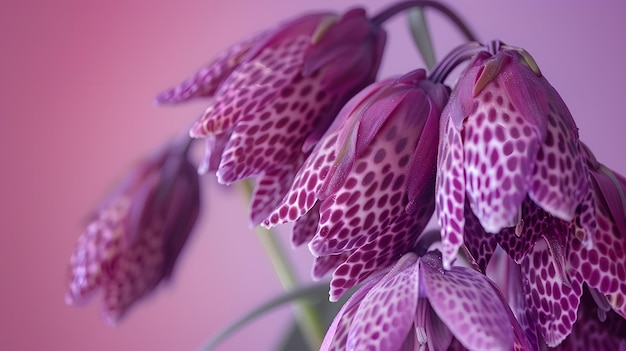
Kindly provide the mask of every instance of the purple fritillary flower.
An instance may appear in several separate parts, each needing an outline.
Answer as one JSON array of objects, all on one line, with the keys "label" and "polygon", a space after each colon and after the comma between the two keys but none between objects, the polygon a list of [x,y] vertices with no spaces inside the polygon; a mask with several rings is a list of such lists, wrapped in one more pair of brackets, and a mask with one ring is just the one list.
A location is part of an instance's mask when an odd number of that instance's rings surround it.
[{"label": "purple fritillary flower", "polygon": [[[516,226],[520,223],[522,202],[528,197],[549,214],[565,221],[572,221],[580,204],[589,210],[594,208],[590,182],[584,158],[580,150],[577,128],[566,106],[556,91],[541,74],[531,57],[522,50],[503,46],[493,55],[485,51],[478,54],[463,73],[442,115],[437,182],[437,208],[439,223],[442,229],[444,266],[449,267],[463,241],[466,199],[481,225],[489,233],[496,233],[504,228]],[[593,214],[581,217],[589,221],[581,224],[592,234],[595,227]],[[593,235],[588,235],[586,244],[590,245]]]},{"label": "purple fritillary flower", "polygon": [[71,277],[65,303],[72,305],[84,304],[101,289],[103,294],[102,319],[109,324],[115,325],[135,303],[152,292],[160,282],[167,280],[171,277],[176,261],[196,221],[200,207],[199,180],[195,166],[187,159],[188,141],[168,145],[153,156],[143,160],[96,211],[86,229],[80,237],[70,261]]},{"label": "purple fritillary flower", "polygon": [[[581,309],[585,308],[585,297],[580,276],[575,274],[571,277],[572,283],[567,285],[558,279],[555,270],[555,265],[545,247],[545,243],[542,238],[534,248],[532,254],[525,257],[522,264],[517,264],[500,247],[496,250],[487,269],[487,274],[503,292],[530,345],[528,350],[544,350],[548,347],[558,347],[572,338],[572,334],[580,330],[581,317]],[[609,308],[605,297],[601,312],[605,316]],[[597,296],[602,299],[602,295],[598,293]],[[573,336],[577,338],[582,336]]]},{"label": "purple fritillary flower", "polygon": [[155,99],[159,103],[175,103],[198,97],[211,97],[210,104],[200,119],[191,130],[192,137],[207,137],[207,158],[201,167],[201,171],[216,171],[219,183],[228,184],[250,177],[258,177],[251,205],[251,224],[259,224],[278,203],[288,189],[297,170],[337,113],[350,97],[374,81],[379,67],[386,38],[385,32],[367,18],[364,9],[357,8],[340,15],[329,13],[318,13],[303,16],[234,45],[191,78],[180,85],[161,94]]},{"label": "purple fritillary flower", "polygon": [[289,191],[281,203],[262,224],[267,226],[296,221],[293,237],[294,245],[309,241],[309,248],[316,257],[349,255],[348,260],[323,260],[323,267],[316,267],[317,274],[340,265],[334,272],[331,288],[331,300],[335,300],[348,289],[377,271],[388,267],[411,248],[434,212],[434,188],[439,116],[448,96],[447,87],[427,80],[424,70],[417,70],[399,78],[386,80],[372,84],[349,101],[298,173]]},{"label": "purple fritillary flower", "polygon": [[387,274],[375,276],[364,284],[346,303],[335,318],[325,337],[321,351],[349,350],[447,350],[451,347],[456,350],[528,350],[528,342],[499,291],[487,277],[473,269],[457,266],[444,271],[439,251],[432,251],[419,258],[414,252],[406,253]]},{"label": "purple fritillary flower", "polygon": [[595,211],[595,219],[597,226],[594,238],[594,246],[590,248],[586,247],[580,239],[585,233],[584,229],[579,224],[583,219],[576,220],[576,230],[569,241],[568,260],[572,269],[580,273],[587,285],[591,288],[596,289],[603,295],[607,296],[613,309],[626,319],[626,178],[615,172],[598,162],[589,149],[585,145],[584,150],[591,177],[596,206]]}]

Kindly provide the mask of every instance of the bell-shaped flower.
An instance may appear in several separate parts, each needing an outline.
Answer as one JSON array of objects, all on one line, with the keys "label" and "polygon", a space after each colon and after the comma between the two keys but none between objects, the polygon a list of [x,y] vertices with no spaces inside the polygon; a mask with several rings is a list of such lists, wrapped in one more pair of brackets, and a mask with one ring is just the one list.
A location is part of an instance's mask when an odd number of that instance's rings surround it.
[{"label": "bell-shaped flower", "polygon": [[434,351],[454,349],[459,350],[529,350],[529,345],[524,334],[507,305],[502,295],[486,276],[470,268],[457,266],[444,271],[439,251],[431,251],[419,258],[414,252],[405,253],[387,274],[375,276],[364,284],[344,305],[327,332],[321,350],[325,351],[346,350],[379,350],[383,351],[410,350],[429,350]]},{"label": "bell-shaped flower", "polygon": [[256,192],[252,201],[251,217],[253,224],[257,224],[268,215],[285,193],[302,162],[347,100],[374,80],[378,70],[386,38],[385,32],[368,18],[364,10],[357,8],[340,15],[329,13],[318,13],[302,16],[233,46],[191,78],[180,85],[161,94],[155,99],[159,103],[172,103],[198,97],[211,97],[210,105],[190,132],[193,137],[207,137],[207,158],[201,170],[216,171],[219,183],[228,184],[250,177],[257,177]]},{"label": "bell-shaped flower", "polygon": [[[324,260],[326,270],[339,266],[335,271],[331,285],[331,300],[335,300],[348,289],[377,271],[388,267],[411,248],[434,212],[434,179],[437,154],[439,115],[448,97],[447,87],[427,80],[424,70],[417,70],[402,77],[377,82],[365,89],[348,102],[298,173],[290,189],[279,206],[262,224],[267,226],[296,221],[293,237],[294,245],[310,241],[309,248],[315,256],[332,256],[336,259]],[[337,258],[344,257],[347,252],[349,256],[343,263]]]},{"label": "bell-shaped flower", "polygon": [[536,333],[540,333],[542,338],[548,346],[553,347],[561,343],[571,332],[573,326],[577,319],[577,313],[583,288],[583,279],[579,273],[568,268],[563,268],[564,263],[560,260],[565,254],[554,249],[561,246],[542,237],[534,245],[531,251],[522,261],[519,267],[520,271],[522,291],[517,292],[524,296],[527,317],[534,322]]},{"label": "bell-shaped flower", "polygon": [[[570,113],[557,92],[542,75],[531,57],[523,50],[500,45],[495,54],[484,51],[476,55],[462,75],[442,115],[437,180],[437,212],[442,230],[444,266],[448,267],[463,243],[466,199],[481,225],[488,233],[496,233],[504,228],[517,226],[520,222],[522,202],[527,198],[551,215],[568,222],[575,219],[579,205],[593,211],[594,207],[587,167],[580,149],[577,129]],[[586,239],[589,246],[595,228],[594,215],[590,213],[580,217],[585,221],[582,225],[590,235]]]},{"label": "bell-shaped flower", "polygon": [[150,293],[162,282],[171,277],[176,261],[197,219],[200,204],[199,181],[196,168],[187,158],[189,140],[170,144],[152,156],[138,164],[133,171],[95,212],[78,242],[70,262],[71,277],[65,301],[72,306],[85,303],[101,289],[103,296],[101,312],[103,319],[110,324],[115,325],[135,303]]},{"label": "bell-shaped flower", "polygon": [[[626,234],[624,225],[626,221],[625,201],[626,179],[597,161],[590,151],[581,143],[583,153],[592,182],[592,194],[596,208],[588,211],[583,205],[579,207],[575,220],[567,222],[544,211],[528,197],[522,202],[520,223],[515,227],[502,229],[498,234],[487,234],[467,205],[465,209],[465,245],[474,264],[483,272],[498,244],[519,266],[520,273],[507,273],[509,283],[516,280],[511,276],[520,275],[519,287],[507,289],[517,294],[524,290],[525,308],[529,318],[536,321],[532,333],[538,332],[549,346],[556,346],[570,334],[576,320],[584,283],[588,288],[607,300],[608,307],[626,319]],[[594,240],[592,248],[584,245],[583,237],[590,235],[582,225],[586,221],[581,217],[591,214],[595,216]],[[502,269],[507,265],[500,262],[492,265]]]},{"label": "bell-shaped flower", "polygon": [[591,177],[596,207],[595,216],[597,227],[595,234],[593,247],[586,247],[580,239],[585,234],[585,230],[578,223],[584,221],[579,218],[575,223],[576,229],[569,241],[568,254],[568,262],[572,269],[578,272],[589,287],[608,297],[609,302],[613,309],[626,319],[626,178],[606,167],[597,160],[588,148],[584,145],[584,151]]}]

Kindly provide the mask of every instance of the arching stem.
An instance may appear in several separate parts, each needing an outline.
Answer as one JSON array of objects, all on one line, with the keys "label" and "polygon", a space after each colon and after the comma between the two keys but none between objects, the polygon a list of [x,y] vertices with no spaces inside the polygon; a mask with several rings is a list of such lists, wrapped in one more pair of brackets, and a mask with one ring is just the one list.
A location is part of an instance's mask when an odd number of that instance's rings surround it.
[{"label": "arching stem", "polygon": [[468,41],[477,41],[476,37],[470,29],[458,15],[448,7],[436,1],[422,0],[410,0],[395,4],[375,15],[371,20],[376,24],[380,25],[395,15],[408,9],[415,7],[427,7],[435,9],[439,11],[451,20],[461,31]]},{"label": "arching stem", "polygon": [[443,83],[449,74],[460,64],[470,59],[476,54],[483,51],[486,51],[486,47],[477,42],[469,42],[458,46],[454,49],[437,64],[431,73],[429,77],[430,80],[437,83]]}]

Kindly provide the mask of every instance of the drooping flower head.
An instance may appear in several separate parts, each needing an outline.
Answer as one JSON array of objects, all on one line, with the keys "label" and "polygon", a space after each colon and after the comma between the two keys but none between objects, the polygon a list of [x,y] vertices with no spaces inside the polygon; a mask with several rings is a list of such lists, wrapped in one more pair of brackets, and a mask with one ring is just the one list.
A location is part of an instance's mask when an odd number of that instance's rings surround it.
[{"label": "drooping flower head", "polygon": [[150,158],[144,159],[95,212],[86,229],[79,239],[70,261],[71,277],[65,301],[72,306],[85,303],[99,291],[103,293],[102,316],[107,323],[114,325],[121,319],[132,305],[155,289],[159,283],[171,277],[176,261],[197,219],[200,204],[199,181],[196,168],[187,158],[188,141],[169,144]]},{"label": "drooping flower head", "polygon": [[332,13],[319,13],[302,16],[282,25],[236,44],[191,78],[177,87],[163,93],[156,98],[158,103],[174,103],[197,97],[211,97],[210,105],[191,131],[192,137],[207,137],[207,160],[202,169],[216,172],[220,183],[228,184],[250,177],[257,177],[256,192],[252,201],[252,223],[257,224],[271,211],[287,190],[291,180],[307,154],[324,132],[341,107],[349,98],[374,80],[379,66],[385,41],[385,32],[367,18],[364,9],[353,9],[340,16]]},{"label": "drooping flower head", "polygon": [[[532,321],[524,325],[528,335],[540,336],[549,347],[557,346],[575,330],[584,286],[606,300],[607,307],[626,319],[626,254],[626,179],[599,162],[581,141],[581,150],[591,181],[594,210],[589,212],[582,203],[573,221],[565,221],[543,210],[527,196],[522,203],[520,223],[512,228],[505,228],[496,234],[486,233],[467,204],[465,208],[464,242],[470,257],[483,273],[488,265],[502,271],[507,265],[515,267],[505,272],[506,281],[510,283],[518,281],[517,286],[505,289],[518,296],[511,299],[519,301],[520,318]],[[498,245],[502,248],[515,263],[490,262]],[[584,238],[590,234],[582,224],[586,222],[594,222],[592,248],[585,245]],[[593,221],[582,219],[586,215],[594,215]]]},{"label": "drooping flower head", "polygon": [[598,290],[600,294],[606,296],[612,309],[626,319],[626,178],[610,169],[599,162],[587,147],[583,144],[584,154],[592,181],[592,187],[596,206],[595,211],[595,220],[597,224],[593,247],[586,247],[580,239],[585,233],[585,228],[580,225],[583,220],[578,218],[575,224],[575,230],[568,243],[568,262],[572,270],[578,272],[590,288]]},{"label": "drooping flower head", "polygon": [[420,257],[412,252],[405,254],[387,274],[374,277],[363,285],[344,305],[327,332],[321,351],[358,350],[394,351],[399,350],[447,350],[451,347],[456,350],[530,350],[527,340],[500,293],[486,276],[469,268],[456,266],[448,270],[443,269],[439,251],[431,251]]},{"label": "drooping flower head", "polygon": [[[437,182],[437,209],[444,245],[444,266],[448,267],[463,242],[464,207],[467,202],[483,228],[490,233],[496,233],[505,228],[520,224],[522,202],[528,197],[538,206],[549,214],[565,221],[573,221],[580,206],[586,211],[593,211],[594,207],[589,178],[579,142],[577,128],[566,106],[555,90],[542,75],[532,58],[523,50],[502,45],[491,52],[485,51],[478,54],[463,73],[442,115]],[[593,212],[581,216],[589,245],[595,226]]]},{"label": "drooping flower head", "polygon": [[[317,260],[325,269],[318,267],[318,275],[341,264],[335,271],[331,288],[331,300],[338,298],[343,292],[378,270],[387,268],[412,247],[434,211],[434,181],[438,135],[439,116],[448,96],[447,87],[427,80],[424,70],[417,70],[402,77],[374,83],[349,101],[298,173],[291,188],[280,205],[263,224],[267,226],[296,221],[293,238],[296,245],[310,241],[309,247],[314,255],[320,257],[330,256],[338,259]],[[344,263],[339,258],[344,258],[348,256]]]}]

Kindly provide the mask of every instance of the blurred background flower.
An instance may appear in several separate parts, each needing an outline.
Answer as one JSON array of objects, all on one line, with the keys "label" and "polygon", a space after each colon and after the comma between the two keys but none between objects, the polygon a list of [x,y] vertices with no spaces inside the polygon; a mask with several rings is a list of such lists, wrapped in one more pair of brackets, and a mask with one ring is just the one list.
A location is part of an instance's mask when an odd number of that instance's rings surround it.
[{"label": "blurred background flower", "polygon": [[[135,161],[194,120],[204,111],[205,103],[192,103],[172,109],[153,107],[152,98],[163,87],[172,85],[239,39],[307,10],[343,11],[357,3],[345,0],[276,0],[266,4],[250,0],[203,0],[150,2],[142,0],[106,2],[63,0],[55,2],[6,0],[0,3],[0,148],[1,180],[0,221],[3,225],[0,246],[0,309],[0,348],[11,350],[61,349],[66,350],[184,350],[195,349],[225,324],[282,290],[253,232],[248,227],[247,204],[232,192],[206,180],[204,215],[178,264],[174,283],[149,299],[117,329],[110,329],[99,321],[96,303],[85,309],[69,309],[62,300],[67,281],[67,260],[87,219],[85,215]],[[602,162],[619,173],[626,174],[622,151],[626,149],[626,101],[622,89],[626,74],[622,59],[626,53],[626,42],[618,36],[626,31],[626,4],[618,1],[547,3],[536,0],[523,2],[490,0],[477,4],[448,1],[485,41],[496,38],[528,50],[569,107],[580,130],[580,136]],[[402,74],[422,65],[401,15],[384,24],[390,35],[379,77]],[[219,350],[274,349],[291,320],[288,309],[271,314],[221,345]],[[428,13],[439,58],[461,41],[461,35],[437,13]],[[308,279],[311,259],[306,247],[291,252],[303,279]],[[371,14],[389,3],[385,0],[370,0],[366,7]],[[287,229],[283,238],[288,245]]]}]

